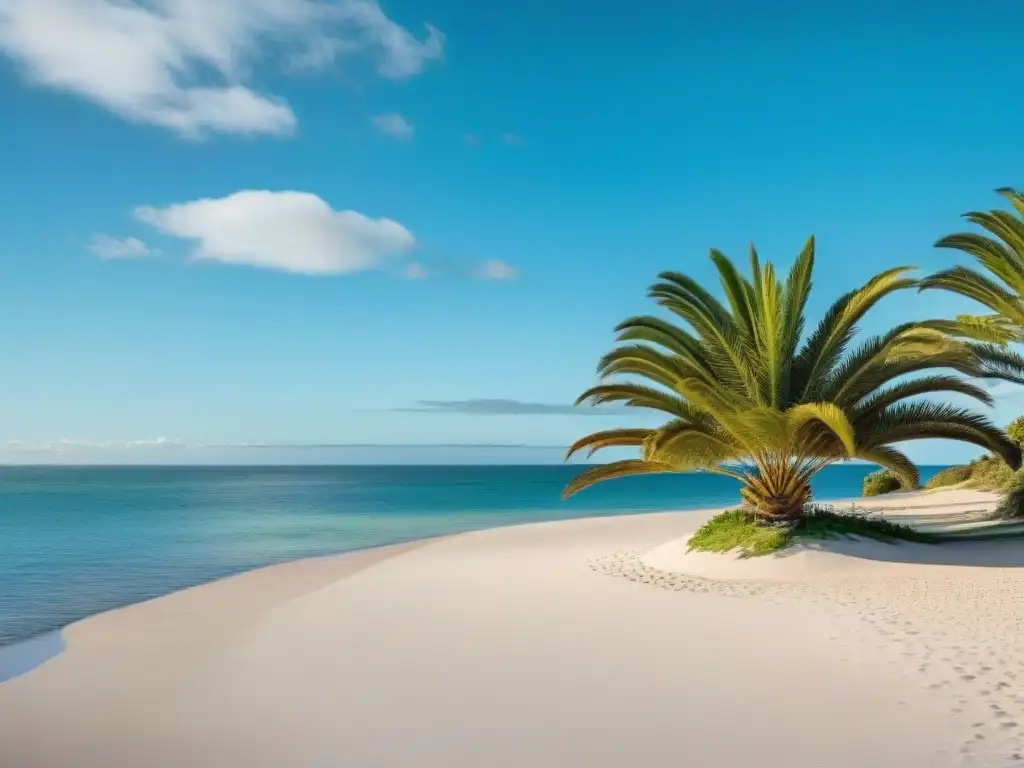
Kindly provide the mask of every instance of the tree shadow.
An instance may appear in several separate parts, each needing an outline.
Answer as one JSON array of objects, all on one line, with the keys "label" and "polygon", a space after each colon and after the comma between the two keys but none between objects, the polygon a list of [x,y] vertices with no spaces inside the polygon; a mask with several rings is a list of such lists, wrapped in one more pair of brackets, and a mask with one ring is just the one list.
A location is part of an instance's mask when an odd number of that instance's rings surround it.
[{"label": "tree shadow", "polygon": [[1000,524],[960,532],[940,533],[933,542],[920,542],[896,540],[880,541],[857,538],[835,538],[801,543],[806,548],[858,559],[913,565],[991,568],[1011,568],[1024,567],[1024,523]]}]

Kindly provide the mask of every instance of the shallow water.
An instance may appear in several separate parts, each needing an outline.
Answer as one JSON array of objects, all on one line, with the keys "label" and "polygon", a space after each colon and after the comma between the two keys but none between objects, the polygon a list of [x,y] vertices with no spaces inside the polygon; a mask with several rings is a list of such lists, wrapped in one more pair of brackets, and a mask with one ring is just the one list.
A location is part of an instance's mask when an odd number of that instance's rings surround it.
[{"label": "shallow water", "polygon": [[[88,615],[271,563],[398,542],[429,536],[518,523],[589,516],[726,506],[738,500],[737,485],[727,478],[699,474],[623,479],[597,486],[563,503],[558,494],[579,466],[428,466],[360,467],[0,467],[0,646],[42,635]],[[868,466],[850,465],[827,468],[815,481],[815,494],[820,499],[857,497]]]}]

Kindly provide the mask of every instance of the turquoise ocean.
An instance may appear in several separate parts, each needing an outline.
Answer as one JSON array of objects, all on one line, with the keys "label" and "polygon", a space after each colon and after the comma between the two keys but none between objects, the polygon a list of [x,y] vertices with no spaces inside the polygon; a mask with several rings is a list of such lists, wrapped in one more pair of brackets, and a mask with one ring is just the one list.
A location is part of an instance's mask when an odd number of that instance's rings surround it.
[{"label": "turquoise ocean", "polygon": [[[268,564],[463,531],[546,520],[726,506],[738,502],[737,484],[727,478],[703,474],[621,479],[595,487],[563,502],[560,491],[580,466],[145,467],[0,467],[0,647],[42,636],[86,616]],[[818,500],[856,497],[870,466],[842,465],[825,469],[813,483]],[[924,468],[926,478],[939,468]]]}]

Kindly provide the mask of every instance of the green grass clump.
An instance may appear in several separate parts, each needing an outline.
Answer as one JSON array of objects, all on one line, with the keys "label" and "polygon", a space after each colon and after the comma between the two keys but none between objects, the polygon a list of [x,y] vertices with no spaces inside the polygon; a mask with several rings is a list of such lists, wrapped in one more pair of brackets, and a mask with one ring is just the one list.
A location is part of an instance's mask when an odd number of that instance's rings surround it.
[{"label": "green grass clump", "polygon": [[905,540],[922,542],[931,541],[933,537],[908,525],[892,522],[879,515],[874,515],[854,508],[849,511],[838,511],[833,508],[819,506],[810,510],[804,521],[793,531],[796,538],[815,539],[846,538],[858,536],[879,541]]},{"label": "green grass clump", "polygon": [[970,465],[954,466],[941,470],[928,481],[925,486],[926,490],[958,485],[969,480],[972,474]]},{"label": "green grass clump", "polygon": [[749,509],[734,509],[721,513],[700,527],[688,541],[688,551],[719,553],[737,551],[741,557],[761,556],[782,550],[801,539],[814,540],[860,537],[889,542],[898,540],[931,541],[932,537],[909,526],[894,523],[881,517],[857,511],[841,512],[829,507],[816,506],[809,509],[804,520],[795,525],[773,524],[760,519]]},{"label": "green grass clump", "polygon": [[791,530],[785,526],[768,525],[760,522],[751,511],[744,509],[733,509],[719,514],[701,526],[688,541],[688,550],[718,553],[723,553],[739,549],[743,557],[764,555],[782,549],[790,543]]},{"label": "green grass clump", "polygon": [[899,490],[901,486],[900,480],[891,472],[887,470],[880,470],[871,473],[864,478],[862,489],[863,496],[868,497],[890,493]]}]

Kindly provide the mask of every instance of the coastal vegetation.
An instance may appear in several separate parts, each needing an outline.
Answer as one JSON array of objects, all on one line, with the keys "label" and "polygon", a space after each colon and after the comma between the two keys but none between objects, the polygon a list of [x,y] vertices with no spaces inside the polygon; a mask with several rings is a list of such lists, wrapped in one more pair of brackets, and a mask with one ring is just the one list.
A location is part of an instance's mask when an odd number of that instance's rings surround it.
[{"label": "coastal vegetation", "polygon": [[997,456],[985,455],[974,460],[967,465],[955,466],[942,470],[929,480],[926,485],[926,489],[957,488],[995,492],[1006,492],[1013,480],[1015,472],[1007,463]]},{"label": "coastal vegetation", "polygon": [[639,457],[596,466],[581,473],[564,489],[566,497],[598,482],[619,477],[694,470],[711,472],[737,479],[749,519],[757,526],[783,525],[797,531],[805,522],[811,497],[810,479],[825,466],[853,458],[871,462],[891,472],[905,489],[920,487],[917,467],[894,445],[916,440],[942,438],[966,442],[987,450],[1015,469],[1021,465],[1021,448],[987,418],[974,410],[935,400],[935,395],[956,394],[990,406],[993,398],[976,380],[990,378],[1021,383],[1024,360],[997,342],[969,338],[967,320],[935,320],[904,323],[876,336],[861,337],[857,325],[883,298],[921,286],[904,266],[887,270],[837,299],[808,334],[804,332],[815,254],[812,237],[782,280],[751,246],[749,278],[720,252],[710,251],[725,298],[722,302],[690,276],[675,272],[662,273],[648,295],[674,318],[635,316],[618,325],[618,345],[599,362],[600,383],[584,392],[576,403],[617,403],[662,414],[661,426],[612,429],[586,435],[570,447],[567,456],[623,447],[638,449]]},{"label": "coastal vegetation", "polygon": [[1017,471],[1007,485],[1005,494],[995,509],[994,515],[995,519],[1014,520],[1018,521],[1024,518],[1024,471]]},{"label": "coastal vegetation", "polygon": [[803,519],[793,525],[767,525],[749,508],[734,509],[717,515],[702,526],[688,541],[688,550],[716,553],[735,552],[742,557],[756,557],[779,551],[801,541],[807,541],[859,537],[888,542],[903,540],[926,542],[934,541],[934,537],[908,526],[894,523],[880,516],[855,512],[839,512],[829,506],[808,505]]},{"label": "coastal vegetation", "polygon": [[894,473],[889,470],[882,469],[871,473],[864,478],[862,488],[862,495],[866,497],[876,496],[894,492],[902,489],[902,484],[899,477]]},{"label": "coastal vegetation", "polygon": [[1007,434],[1010,439],[1019,445],[1024,446],[1024,415],[1011,421],[1007,428]]}]

